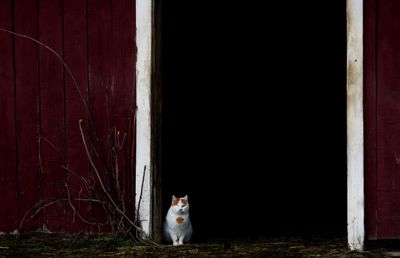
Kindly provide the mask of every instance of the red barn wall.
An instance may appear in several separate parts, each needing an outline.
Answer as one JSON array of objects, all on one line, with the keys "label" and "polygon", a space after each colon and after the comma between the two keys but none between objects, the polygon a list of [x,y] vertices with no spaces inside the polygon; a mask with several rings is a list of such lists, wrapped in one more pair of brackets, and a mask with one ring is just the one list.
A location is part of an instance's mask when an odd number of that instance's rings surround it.
[{"label": "red barn wall", "polygon": [[[23,220],[22,230],[31,230],[42,229],[59,232],[75,232],[83,230],[108,230],[108,226],[99,227],[106,220],[101,206],[87,201],[74,200],[75,214],[69,202],[64,200],[69,196],[76,199],[89,198],[80,177],[89,180],[97,180],[90,168],[79,130],[79,119],[89,124],[89,115],[82,100],[84,99],[92,115],[94,128],[107,159],[109,152],[107,148],[111,129],[115,127],[122,134],[127,133],[127,143],[133,144],[132,118],[136,106],[135,99],[135,69],[136,57],[135,34],[135,0],[11,0],[0,2],[0,28],[18,33],[38,40],[57,52],[71,71],[81,92],[80,96],[67,69],[53,52],[29,39],[0,30],[0,120],[2,125],[0,136],[0,232],[10,232],[19,228]],[[118,161],[120,185],[124,188],[127,213],[133,215],[134,190],[132,180],[132,148],[125,144]],[[61,167],[66,165],[72,173]],[[78,212],[84,219],[79,219]]]}]

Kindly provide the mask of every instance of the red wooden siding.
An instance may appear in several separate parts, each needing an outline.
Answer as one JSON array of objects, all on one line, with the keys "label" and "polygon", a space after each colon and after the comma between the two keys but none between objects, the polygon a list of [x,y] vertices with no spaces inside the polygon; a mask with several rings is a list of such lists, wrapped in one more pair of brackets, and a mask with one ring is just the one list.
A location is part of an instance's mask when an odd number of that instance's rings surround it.
[{"label": "red wooden siding", "polygon": [[[0,139],[1,168],[0,173],[0,207],[0,232],[9,232],[18,228],[23,219],[23,230],[32,230],[41,229],[59,232],[75,232],[85,230],[109,230],[109,226],[99,227],[98,223],[105,222],[105,214],[100,205],[81,200],[72,201],[73,206],[86,221],[80,219],[64,199],[70,195],[76,198],[87,198],[88,192],[84,185],[81,178],[93,183],[96,179],[90,168],[79,130],[79,120],[82,119],[87,126],[90,119],[83,101],[87,102],[93,117],[93,125],[105,154],[103,160],[109,159],[108,146],[110,131],[115,127],[120,133],[120,140],[125,133],[132,139],[131,119],[135,108],[135,65],[136,61],[135,32],[135,2],[131,0],[9,0],[0,2],[0,28],[14,31],[39,40],[53,49],[62,57],[75,77],[82,95],[78,94],[72,79],[60,61],[54,54],[33,41],[0,31],[0,117],[2,124]],[[124,187],[126,213],[134,218],[134,191],[132,181],[131,147],[126,143],[118,157],[120,187]],[[40,211],[32,217],[33,207]],[[102,158],[96,158],[96,164],[100,164]],[[50,206],[45,204],[54,199]],[[68,166],[69,172],[62,166]]]},{"label": "red wooden siding", "polygon": [[[2,123],[2,127],[0,135],[0,162],[1,166],[0,173],[0,194],[2,202],[0,212],[0,228],[4,231],[8,231],[16,229],[18,224],[17,215],[17,204],[16,206],[17,194],[16,143],[15,132],[15,112],[14,79],[13,54],[13,41],[11,36],[0,32],[0,116],[0,121],[8,121]],[[12,11],[12,6],[11,1],[0,1],[0,27],[11,30],[13,26]]]},{"label": "red wooden siding", "polygon": [[[90,46],[88,56],[90,65],[89,68],[89,98],[90,108],[94,115],[94,121],[102,120],[104,122],[95,124],[96,132],[99,134],[100,145],[106,146],[108,139],[106,138],[100,138],[107,135],[109,116],[107,101],[107,89],[110,89],[112,85],[112,61],[111,57],[112,45],[111,16],[112,11],[110,1],[106,0],[88,0],[88,22],[89,26],[88,37],[88,41]],[[101,216],[101,205],[93,205],[92,216]],[[96,164],[99,165],[101,161],[95,160]],[[101,158],[105,160],[108,156]],[[108,49],[108,51],[103,51],[104,49]]]},{"label": "red wooden siding", "polygon": [[380,1],[368,0],[366,4],[365,49],[365,77],[366,143],[366,182],[367,234],[370,239],[377,239],[400,238],[400,15],[400,2],[395,0]]},{"label": "red wooden siding", "polygon": [[[39,54],[40,80],[40,104],[41,134],[61,151],[62,155],[56,151],[48,144],[43,140],[40,139],[41,155],[45,158],[41,163],[43,170],[43,199],[58,198],[65,196],[65,186],[59,183],[65,181],[66,172],[60,165],[64,164],[65,156],[65,114],[64,96],[65,92],[63,66],[60,61],[54,58],[54,55],[44,48],[40,48]],[[39,0],[39,39],[44,43],[52,47],[57,53],[63,54],[63,47],[62,0]],[[65,225],[65,219],[60,219],[65,217],[65,210],[66,206],[64,202],[54,204],[55,206],[44,209],[44,215],[45,223],[50,231],[60,231]],[[46,66],[46,70],[41,68]]]},{"label": "red wooden siding", "polygon": [[[126,26],[134,28],[135,24],[131,14],[124,11],[124,9],[134,10],[132,13],[135,15],[135,2],[130,0],[121,0],[114,2],[112,9],[112,17],[119,16],[119,18],[112,23],[112,36],[113,40],[112,51],[112,83],[109,96],[110,100],[110,118],[111,124],[116,126],[116,128],[131,128],[129,124],[130,120],[127,120],[126,114],[130,114],[129,119],[133,118],[130,111],[137,105],[131,101],[136,99],[136,92],[131,90],[127,87],[123,87],[123,85],[132,85],[135,83],[132,76],[129,75],[130,71],[134,71],[135,67],[133,62],[127,62],[127,60],[131,60],[135,58],[136,47],[135,44],[135,34],[133,30],[126,32],[122,29]],[[131,199],[133,191],[131,180],[135,177],[132,173],[132,168],[129,161],[126,157],[131,157],[128,153],[128,149],[123,149],[118,158],[121,166],[131,168],[125,173],[120,173],[119,180],[122,185],[131,192],[125,191],[125,199]],[[125,210],[129,214],[133,214],[134,210],[134,202],[126,202]],[[130,129],[130,135],[125,140],[133,137],[133,131]],[[122,141],[122,134],[119,139]]]},{"label": "red wooden siding", "polygon": [[[18,196],[18,220],[20,221],[28,210],[39,201],[43,199],[43,175],[39,168],[39,152],[38,137],[41,133],[40,114],[39,57],[39,46],[25,39],[15,38],[15,86],[16,96],[15,95],[16,106],[17,152],[17,158]],[[36,1],[28,0],[16,0],[14,3],[14,29],[19,33],[27,35],[34,38],[38,38],[38,6]],[[40,228],[43,224],[43,217],[41,212],[25,223],[25,228],[29,230]]]},{"label": "red wooden siding", "polygon": [[377,223],[376,210],[377,210],[376,195],[376,124],[377,119],[376,114],[376,61],[376,0],[367,0],[363,3],[365,4],[364,41],[364,118],[365,131],[364,135],[365,139],[365,199],[365,209],[366,213],[365,216],[366,234],[368,239],[377,239]]},{"label": "red wooden siding", "polygon": [[[63,11],[64,31],[64,60],[69,66],[76,79],[85,100],[88,100],[88,67],[87,52],[88,48],[87,41],[87,14],[86,1],[78,0],[72,0],[68,1],[64,1]],[[72,170],[85,178],[89,178],[89,163],[86,161],[82,162],[82,158],[85,154],[83,147],[75,147],[82,144],[78,121],[81,119],[88,124],[87,113],[83,104],[76,100],[80,98],[71,78],[65,75],[66,135],[66,157]],[[71,193],[75,195],[81,193],[86,194],[87,192],[80,179],[72,175],[68,175],[68,180]],[[73,204],[84,217],[90,216],[91,205],[74,201]],[[85,224],[75,217],[75,224],[69,223],[67,226],[69,231],[75,231],[85,226]],[[74,216],[73,210],[67,205],[67,221],[74,221]]]}]

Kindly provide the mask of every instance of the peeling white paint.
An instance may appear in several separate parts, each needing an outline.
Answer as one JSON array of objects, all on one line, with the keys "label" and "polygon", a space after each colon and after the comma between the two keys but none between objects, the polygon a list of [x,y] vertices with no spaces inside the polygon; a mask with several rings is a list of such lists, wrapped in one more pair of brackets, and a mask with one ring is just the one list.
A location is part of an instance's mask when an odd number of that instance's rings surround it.
[{"label": "peeling white paint", "polygon": [[347,0],[347,161],[348,165],[347,174],[347,183],[348,191],[347,196],[348,200],[347,215],[348,243],[351,250],[362,250],[364,245],[365,232],[364,223],[364,151],[363,128],[363,0]]},{"label": "peeling white paint", "polygon": [[[137,57],[136,72],[137,112],[136,163],[136,208],[140,207],[139,214],[139,218],[141,222],[142,228],[149,235],[151,231],[151,150],[151,111],[150,107],[151,93],[151,62],[152,22],[152,0],[136,0],[136,27]],[[140,193],[142,186],[142,181],[144,181],[142,198],[139,206]],[[146,165],[146,173],[143,172]]]}]

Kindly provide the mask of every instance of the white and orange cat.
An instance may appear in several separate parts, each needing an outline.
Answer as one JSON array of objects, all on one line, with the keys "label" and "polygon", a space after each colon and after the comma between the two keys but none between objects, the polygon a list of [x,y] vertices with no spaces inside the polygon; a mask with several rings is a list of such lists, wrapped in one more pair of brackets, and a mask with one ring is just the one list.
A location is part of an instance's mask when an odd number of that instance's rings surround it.
[{"label": "white and orange cat", "polygon": [[165,219],[164,227],[164,231],[165,237],[168,241],[173,243],[173,245],[182,245],[190,240],[192,233],[192,227],[191,222],[189,216],[189,207],[188,196],[182,197],[183,198],[178,198],[173,195],[172,198],[172,202]]}]

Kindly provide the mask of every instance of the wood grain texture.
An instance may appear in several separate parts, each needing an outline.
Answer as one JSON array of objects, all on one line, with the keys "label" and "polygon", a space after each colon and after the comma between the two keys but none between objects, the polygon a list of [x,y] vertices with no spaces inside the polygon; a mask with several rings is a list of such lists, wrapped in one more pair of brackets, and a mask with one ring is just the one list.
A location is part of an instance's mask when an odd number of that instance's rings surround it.
[{"label": "wood grain texture", "polygon": [[[69,168],[73,173],[86,179],[90,178],[89,171],[89,164],[83,146],[81,136],[79,129],[79,120],[83,120],[87,125],[88,119],[88,114],[83,101],[89,102],[88,101],[88,68],[87,51],[88,47],[87,38],[87,18],[86,1],[78,0],[64,1],[63,12],[64,10],[64,55],[65,61],[71,69],[73,75],[76,79],[79,89],[82,94],[83,100],[75,86],[72,79],[69,75],[65,74],[65,100],[66,130],[66,158]],[[68,186],[73,196],[88,197],[89,195],[84,182],[78,177],[68,172],[67,177]],[[70,206],[67,206],[67,221],[66,230],[70,232],[75,232],[83,229],[88,226],[84,222],[79,219]],[[91,221],[90,217],[91,203],[85,203],[78,201],[72,201],[74,206],[84,219]]]},{"label": "wood grain texture", "polygon": [[391,239],[400,238],[400,176],[399,172],[400,164],[400,139],[399,135],[400,129],[400,111],[399,107],[400,97],[400,77],[398,72],[400,68],[400,54],[397,50],[400,44],[400,27],[398,23],[398,10],[400,10],[400,2],[392,0],[386,1],[367,0],[365,7],[365,59],[365,119],[366,169],[365,173],[366,181],[366,219],[367,235],[369,239]]},{"label": "wood grain texture", "polygon": [[[39,165],[39,153],[38,138],[41,132],[40,121],[40,97],[39,74],[39,46],[31,41],[19,38],[15,38],[15,50],[16,112],[18,156],[18,169],[17,167],[19,193],[18,206],[19,210],[18,219],[20,221],[26,212],[43,199],[43,192],[42,185],[43,175],[40,170]],[[33,38],[38,38],[38,2],[29,0],[16,0],[14,13],[15,25],[15,31]],[[43,222],[42,211],[32,218],[28,217],[24,226],[25,230],[34,230],[42,228]]]},{"label": "wood grain texture", "polygon": [[[41,141],[41,168],[44,175],[43,185],[44,199],[58,199],[65,196],[65,189],[64,184],[65,176],[65,170],[60,166],[64,164],[65,156],[64,90],[64,68],[62,63],[51,52],[41,47],[39,52],[40,72],[40,90],[41,136],[44,137]],[[39,40],[50,47],[62,56],[63,54],[62,0],[39,0]],[[47,228],[51,231],[59,231],[65,227],[65,202],[59,202],[44,209],[44,222]]]},{"label": "wood grain texture", "polygon": [[[116,130],[120,132],[119,141],[122,141],[124,134],[131,137],[132,131],[127,131],[132,129],[129,125],[130,119],[132,118],[135,107],[134,102],[135,93],[134,89],[135,81],[135,62],[136,58],[135,35],[135,15],[135,2],[128,0],[112,1],[112,54],[111,58],[112,67],[111,86],[108,91],[110,107],[110,123]],[[134,219],[134,192],[133,185],[130,179],[133,177],[132,170],[129,165],[130,161],[129,141],[125,141],[125,145],[118,155],[119,180],[120,188],[124,193],[125,206],[126,212],[131,219]]]},{"label": "wood grain texture", "polygon": [[161,43],[162,29],[162,0],[158,0],[154,2],[154,13],[153,52],[153,68],[151,109],[152,109],[152,138],[153,140],[151,152],[153,162],[152,171],[153,176],[152,177],[152,223],[151,227],[152,229],[151,236],[156,241],[161,242],[163,233],[162,232],[164,219],[162,216],[162,176],[161,172],[162,162],[162,111],[163,103],[162,72],[163,74],[162,65],[162,47]]},{"label": "wood grain texture", "polygon": [[400,176],[399,172],[400,166],[400,139],[399,135],[400,129],[400,111],[399,107],[400,97],[400,78],[399,74],[400,64],[400,52],[396,50],[399,48],[400,40],[400,31],[398,11],[400,8],[400,2],[392,0],[388,1],[378,1],[377,12],[377,95],[377,195],[378,208],[377,213],[379,223],[378,226],[378,238],[400,238]]},{"label": "wood grain texture", "polygon": [[[93,148],[97,148],[98,152],[101,155],[95,159],[95,163],[100,173],[107,175],[103,178],[105,185],[111,185],[106,181],[111,179],[111,174],[107,173],[104,165],[109,157],[109,151],[108,147],[110,125],[109,122],[109,111],[108,106],[107,93],[111,88],[113,82],[112,71],[112,18],[111,1],[107,0],[88,0],[88,38],[89,46],[88,50],[89,74],[89,96],[90,110],[93,116],[92,133],[97,135],[93,143]],[[92,217],[100,219],[104,216],[104,212],[101,206],[97,204],[92,204]],[[99,194],[104,195],[99,185],[98,190]]]},{"label": "wood grain texture", "polygon": [[[15,124],[15,113],[14,106],[15,102],[14,89],[14,79],[13,40],[11,35],[3,32],[0,32],[0,94],[0,121],[2,121],[2,127],[0,137],[0,154],[1,158],[0,181],[0,195],[2,199],[0,214],[0,231],[9,232],[17,228],[17,184],[16,159]],[[0,1],[0,27],[5,29],[12,30],[13,17],[12,16],[12,1]]]},{"label": "wood grain texture", "polygon": [[364,152],[363,119],[363,23],[363,3],[355,0],[347,1],[347,26],[348,30],[347,45],[347,189],[347,227],[348,243],[351,250],[363,250],[365,229],[364,224]]},{"label": "wood grain texture", "polygon": [[365,146],[365,185],[366,203],[365,207],[366,211],[366,230],[367,238],[371,240],[377,238],[377,219],[376,212],[377,208],[376,169],[377,162],[376,157],[376,149],[377,145],[376,130],[377,115],[376,110],[376,0],[365,0],[364,37],[364,106]]},{"label": "wood grain texture", "polygon": [[[110,231],[110,225],[99,225],[106,222],[106,217],[102,206],[87,199],[107,198],[89,165],[79,129],[79,120],[89,125],[89,112],[92,112],[92,133],[97,132],[90,145],[93,154],[96,147],[102,154],[95,157],[95,162],[104,177],[104,182],[112,180],[110,164],[110,145],[115,139],[110,137],[113,128],[120,132],[118,141],[122,142],[124,134],[130,134],[118,156],[118,182],[124,196],[126,213],[134,219],[133,147],[134,143],[133,113],[136,106],[135,70],[136,54],[135,1],[125,0],[118,1],[106,0],[9,0],[0,2],[0,27],[20,33],[14,36],[5,32],[0,32],[0,101],[0,119],[4,122],[0,139],[0,153],[3,159],[0,175],[0,194],[5,197],[0,203],[4,209],[0,213],[0,231],[10,232],[18,228],[21,220],[25,219],[22,230],[49,230],[53,232]],[[97,193],[91,193],[90,186],[94,186]],[[111,195],[115,194],[116,189],[109,189]]]}]

